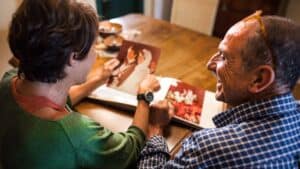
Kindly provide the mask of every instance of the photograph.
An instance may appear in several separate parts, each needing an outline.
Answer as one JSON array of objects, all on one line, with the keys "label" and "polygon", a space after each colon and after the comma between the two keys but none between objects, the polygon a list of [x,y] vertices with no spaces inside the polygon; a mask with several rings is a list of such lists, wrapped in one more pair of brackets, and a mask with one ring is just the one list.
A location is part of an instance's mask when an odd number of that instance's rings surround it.
[{"label": "photograph", "polygon": [[205,91],[190,85],[183,82],[178,82],[176,86],[175,85],[171,85],[167,94],[166,99],[171,102],[174,106],[176,111],[175,112],[175,116],[196,124],[199,125],[200,121],[201,114],[204,95]]},{"label": "photograph", "polygon": [[107,85],[112,88],[134,95],[136,95],[138,87],[139,82],[148,74],[154,73],[156,68],[160,53],[160,49],[149,45],[134,42],[125,40],[122,45],[118,57],[117,57],[120,62],[119,66],[114,70],[111,76],[108,81]]}]

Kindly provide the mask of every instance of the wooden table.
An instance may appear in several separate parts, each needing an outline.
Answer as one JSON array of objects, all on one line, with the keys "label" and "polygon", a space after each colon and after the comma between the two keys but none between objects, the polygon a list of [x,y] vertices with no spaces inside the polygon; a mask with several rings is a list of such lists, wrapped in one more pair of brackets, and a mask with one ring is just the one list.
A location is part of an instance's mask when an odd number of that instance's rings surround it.
[{"label": "wooden table", "polygon": [[[206,64],[209,58],[217,51],[217,47],[220,40],[217,38],[211,37],[182,28],[164,21],[158,20],[138,14],[130,14],[110,21],[122,24],[124,33],[131,31],[140,32],[138,35],[128,37],[132,40],[152,45],[161,48],[161,54],[157,69],[157,75],[173,77],[198,87],[213,91],[215,90],[215,79],[206,68]],[[76,106],[77,110],[89,116],[107,128],[115,132],[125,131],[132,122],[133,112],[126,111],[103,105],[93,102],[90,100],[83,100],[80,104]],[[167,138],[167,142],[172,155],[180,148],[180,142],[194,130],[191,128],[171,121],[170,128],[170,133]],[[100,58],[95,63],[94,68],[104,63],[105,60]],[[298,87],[296,96],[300,96]]]},{"label": "wooden table", "polygon": [[[161,48],[161,54],[157,69],[157,75],[172,77],[177,78],[193,85],[214,91],[215,85],[215,79],[206,69],[206,63],[212,54],[216,52],[218,44],[220,40],[216,38],[206,36],[196,32],[182,28],[164,21],[158,20],[138,14],[130,14],[110,21],[122,24],[124,33],[131,34],[127,32],[139,32],[138,34],[127,37],[131,40],[148,44]],[[132,122],[133,112],[130,112],[121,110],[96,103],[89,100],[85,100],[75,107],[80,111],[80,112],[89,116],[107,128],[115,132],[125,131]],[[171,152],[175,153],[180,146],[181,140],[191,133],[193,129],[174,122],[172,122],[170,126],[170,133],[167,137],[167,142]],[[94,68],[104,63],[104,60],[100,58],[95,62]]]}]

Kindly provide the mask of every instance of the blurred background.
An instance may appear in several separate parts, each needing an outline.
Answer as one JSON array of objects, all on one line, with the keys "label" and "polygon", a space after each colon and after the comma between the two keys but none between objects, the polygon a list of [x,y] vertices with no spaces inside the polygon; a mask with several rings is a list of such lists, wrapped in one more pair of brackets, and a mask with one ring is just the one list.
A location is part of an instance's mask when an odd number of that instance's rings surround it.
[{"label": "blurred background", "polygon": [[[236,22],[248,15],[259,9],[263,10],[263,15],[280,15],[290,18],[299,23],[300,23],[300,0],[79,0],[91,4],[101,17],[103,19],[108,19],[125,15],[129,13],[140,13],[152,17],[170,22],[207,35],[222,38],[229,27]],[[9,24],[12,14],[23,0],[1,0],[0,13],[0,76],[2,77],[3,73],[10,68],[8,61],[12,56],[7,43],[7,36]]]}]

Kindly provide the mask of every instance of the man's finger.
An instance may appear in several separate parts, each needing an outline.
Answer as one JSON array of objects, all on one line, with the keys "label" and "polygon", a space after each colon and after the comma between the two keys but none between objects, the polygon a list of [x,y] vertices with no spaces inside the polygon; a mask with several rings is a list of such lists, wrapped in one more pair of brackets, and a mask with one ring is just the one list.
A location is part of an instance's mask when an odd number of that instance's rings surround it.
[{"label": "man's finger", "polygon": [[171,119],[173,117],[175,113],[175,109],[174,105],[170,102],[168,100],[167,105],[168,103],[169,112],[168,112]]}]

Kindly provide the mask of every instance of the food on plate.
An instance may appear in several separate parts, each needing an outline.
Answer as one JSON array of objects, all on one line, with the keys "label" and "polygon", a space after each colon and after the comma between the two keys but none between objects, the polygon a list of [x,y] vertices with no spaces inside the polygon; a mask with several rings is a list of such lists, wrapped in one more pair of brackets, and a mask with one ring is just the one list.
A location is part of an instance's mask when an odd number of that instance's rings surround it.
[{"label": "food on plate", "polygon": [[102,36],[104,38],[108,36],[117,34],[121,33],[122,29],[122,25],[120,25],[120,24],[107,21],[103,21],[99,23],[99,28],[98,26],[100,36]]},{"label": "food on plate", "polygon": [[108,48],[106,49],[110,51],[115,51],[119,50],[121,46],[124,39],[124,38],[118,35],[111,35],[107,37],[103,40],[104,45]]}]

